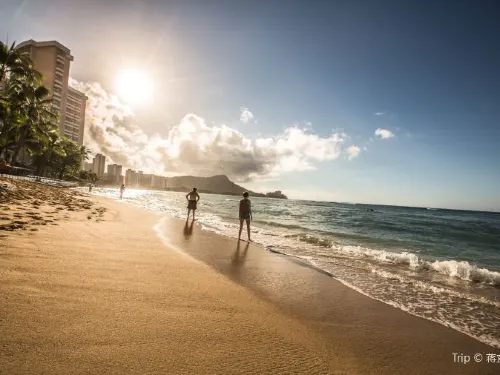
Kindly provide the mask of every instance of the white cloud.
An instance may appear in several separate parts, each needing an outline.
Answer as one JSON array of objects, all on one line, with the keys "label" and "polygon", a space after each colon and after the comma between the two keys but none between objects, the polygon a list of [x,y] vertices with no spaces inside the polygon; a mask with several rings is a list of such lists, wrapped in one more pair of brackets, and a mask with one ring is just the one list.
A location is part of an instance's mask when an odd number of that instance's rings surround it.
[{"label": "white cloud", "polygon": [[285,172],[298,172],[316,169],[316,163],[337,159],[342,153],[344,134],[334,133],[327,137],[321,137],[309,131],[295,126],[287,128],[281,133],[272,137],[251,139],[238,131],[224,125],[218,126],[208,123],[202,118],[194,114],[187,114],[178,125],[164,130],[165,136],[160,135],[148,136],[136,125],[128,107],[120,103],[116,97],[108,93],[97,83],[85,83],[71,79],[70,85],[88,96],[84,143],[95,152],[101,152],[107,156],[108,161],[117,163],[129,168],[160,174],[187,174],[205,176],[223,174],[237,180],[259,179],[276,177]]},{"label": "white cloud", "polygon": [[242,108],[244,107],[240,108],[241,113],[240,114],[240,121],[243,123],[247,123],[253,120],[254,119],[254,115],[252,113],[248,108]]},{"label": "white cloud", "polygon": [[375,112],[374,115],[377,116],[382,116],[386,113],[384,112]]},{"label": "white cloud", "polygon": [[345,152],[347,155],[347,159],[350,160],[354,159],[355,158],[360,154],[361,150],[358,146],[354,145],[350,145],[345,151]]},{"label": "white cloud", "polygon": [[376,136],[382,139],[387,139],[391,138],[395,136],[392,132],[386,129],[378,128],[375,132],[375,136]]}]

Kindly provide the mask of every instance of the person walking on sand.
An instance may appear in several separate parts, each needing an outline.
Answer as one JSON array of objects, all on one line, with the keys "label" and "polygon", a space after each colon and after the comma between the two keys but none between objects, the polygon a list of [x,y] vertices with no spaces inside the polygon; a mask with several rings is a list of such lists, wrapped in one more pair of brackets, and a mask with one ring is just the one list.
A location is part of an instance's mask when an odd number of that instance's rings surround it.
[{"label": "person walking on sand", "polygon": [[125,186],[123,183],[120,188],[120,199],[122,199],[125,188]]},{"label": "person walking on sand", "polygon": [[189,220],[189,216],[192,209],[193,212],[193,222],[195,219],[195,212],[197,208],[197,203],[200,199],[200,197],[198,193],[197,194],[197,189],[198,188],[194,187],[191,192],[189,192],[186,196],[187,201],[188,199],[188,203],[187,210],[188,208],[187,220]]},{"label": "person walking on sand", "polygon": [[89,193],[93,192],[92,191],[92,183],[89,183],[88,187],[89,189]]},{"label": "person walking on sand", "polygon": [[238,240],[240,242],[243,225],[243,222],[246,221],[247,228],[248,242],[251,242],[250,229],[250,222],[252,219],[251,201],[250,201],[248,192],[243,192],[243,198],[239,204],[239,214],[240,224]]}]

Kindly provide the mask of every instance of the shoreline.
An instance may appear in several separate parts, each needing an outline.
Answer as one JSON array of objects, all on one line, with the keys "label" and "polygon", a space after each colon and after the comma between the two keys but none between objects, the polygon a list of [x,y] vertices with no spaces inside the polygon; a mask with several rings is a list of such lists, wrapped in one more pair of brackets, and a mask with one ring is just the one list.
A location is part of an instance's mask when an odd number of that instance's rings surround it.
[{"label": "shoreline", "polygon": [[[284,313],[307,323],[331,342],[340,341],[348,343],[349,351],[362,358],[363,353],[371,353],[370,363],[380,369],[388,365],[387,361],[390,357],[396,373],[469,373],[487,373],[495,369],[491,365],[477,364],[468,369],[453,361],[453,352],[464,353],[498,353],[497,349],[457,330],[401,310],[365,295],[343,284],[326,271],[294,258],[267,250],[255,244],[242,241],[238,246],[237,240],[206,231],[195,225],[192,232],[187,237],[181,228],[186,222],[165,216],[162,220],[166,228],[176,228],[169,244],[182,249],[199,261],[209,264],[212,268],[251,290],[257,295],[276,306]],[[417,371],[412,368],[425,359]],[[373,368],[364,368],[365,372],[373,372]],[[338,347],[331,350],[338,351]]]},{"label": "shoreline", "polygon": [[[186,229],[183,220],[166,217],[139,207],[92,195],[89,200],[107,209],[97,219],[89,219],[80,212],[71,212],[59,226],[48,226],[37,232],[16,232],[0,240],[0,280],[2,284],[0,318],[0,373],[45,372],[57,373],[92,372],[147,372],[234,373],[236,368],[241,373],[406,373],[496,373],[498,364],[455,363],[453,357],[454,352],[472,356],[475,352],[494,353],[498,351],[463,334],[432,322],[409,314],[365,296],[302,263],[245,242],[238,247],[235,240],[206,231],[195,225]],[[156,232],[164,234],[163,242]]]},{"label": "shoreline", "polygon": [[[335,243],[336,233],[330,236],[311,232],[307,224],[302,223],[297,227],[277,224],[268,218],[257,220],[253,224],[254,240],[268,250],[276,250],[291,258],[296,258],[332,274],[339,281],[364,295],[414,315],[430,320],[459,331],[496,348],[500,348],[500,332],[497,327],[500,322],[500,302],[497,287],[500,274],[491,270],[496,268],[483,269],[484,265],[478,265],[470,260],[462,262],[454,256],[437,258],[427,257],[418,251],[401,253],[382,246],[359,243]],[[207,198],[206,207],[203,203],[196,221],[204,229],[224,236],[235,237],[238,227],[230,211],[234,199]],[[185,210],[180,195],[153,194],[150,199],[140,193],[136,196],[132,192],[125,202],[159,212],[163,212],[169,216],[185,219]],[[113,191],[103,190],[95,194],[112,197]],[[270,211],[276,210],[282,203],[275,203]],[[291,206],[285,206],[289,212]]]}]

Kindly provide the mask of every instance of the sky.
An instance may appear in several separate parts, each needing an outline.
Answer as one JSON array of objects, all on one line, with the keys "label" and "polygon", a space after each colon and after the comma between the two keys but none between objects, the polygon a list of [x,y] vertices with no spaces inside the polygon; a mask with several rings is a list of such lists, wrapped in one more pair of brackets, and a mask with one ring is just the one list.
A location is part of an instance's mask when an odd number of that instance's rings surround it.
[{"label": "sky", "polygon": [[[109,159],[129,167],[162,174],[226,175],[253,191],[281,190],[292,198],[333,201],[500,211],[500,27],[496,19],[500,9],[498,1],[351,1],[195,0],[183,1],[81,0],[0,0],[0,36],[10,41],[37,40],[56,40],[70,48],[74,59],[71,66],[72,85],[89,95],[85,140],[94,152],[105,152]],[[145,74],[149,83],[147,95],[128,78],[116,83],[120,72],[134,70]]]}]

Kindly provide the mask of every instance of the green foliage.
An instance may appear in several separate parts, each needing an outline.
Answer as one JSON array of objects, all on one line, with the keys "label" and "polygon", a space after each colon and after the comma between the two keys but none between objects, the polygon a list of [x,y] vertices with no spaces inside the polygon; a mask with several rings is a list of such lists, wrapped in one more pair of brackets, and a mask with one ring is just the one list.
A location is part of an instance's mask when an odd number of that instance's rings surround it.
[{"label": "green foliage", "polygon": [[42,175],[75,180],[79,178],[83,162],[88,158],[89,150],[64,137],[59,136],[58,117],[52,106],[52,101],[49,90],[44,86],[41,74],[34,69],[31,60],[16,49],[14,44],[9,47],[0,41],[0,159],[4,159],[14,165],[19,164],[20,155],[25,151],[30,157],[32,166],[36,168],[38,175]]},{"label": "green foliage", "polygon": [[25,55],[21,54],[16,48],[15,43],[13,43],[10,47],[4,43],[0,42],[0,83],[9,75],[25,76],[29,76],[33,77],[38,76],[39,79],[41,75],[32,68],[32,63],[29,58]]},{"label": "green foliage", "polygon": [[80,173],[80,180],[83,182],[91,183],[93,184],[97,182],[99,178],[98,177],[96,173],[90,171],[82,170]]}]

